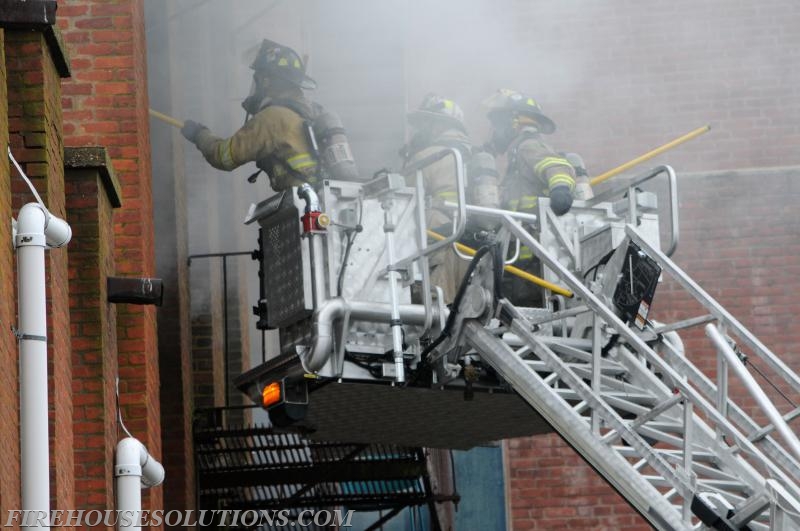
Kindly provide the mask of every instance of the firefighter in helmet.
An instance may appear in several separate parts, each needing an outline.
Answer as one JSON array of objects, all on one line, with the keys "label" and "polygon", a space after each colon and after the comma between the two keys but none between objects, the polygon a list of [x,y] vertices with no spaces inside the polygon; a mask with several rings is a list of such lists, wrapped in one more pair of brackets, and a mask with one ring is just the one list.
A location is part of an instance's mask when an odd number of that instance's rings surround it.
[{"label": "firefighter in helmet", "polygon": [[317,174],[317,161],[311,147],[307,124],[308,117],[312,115],[312,105],[304,96],[303,89],[312,89],[316,87],[314,80],[306,76],[304,62],[292,48],[264,39],[250,68],[254,71],[251,92],[242,104],[248,118],[245,124],[229,138],[220,138],[214,135],[204,126],[188,119],[181,130],[184,137],[195,145],[211,165],[220,170],[231,171],[246,163],[255,161],[258,169],[266,173],[274,190],[279,191],[306,183],[315,183]]},{"label": "firefighter in helmet", "polygon": [[[409,142],[400,150],[406,167],[448,148],[458,149],[466,163],[470,158],[472,147],[463,122],[463,112],[458,104],[453,101],[434,94],[427,94],[418,109],[408,114],[408,120],[413,130],[413,134]],[[455,166],[453,157],[445,157],[422,169],[424,185],[428,203],[426,221],[428,228],[443,235],[450,235],[453,231],[453,211],[444,207],[444,201],[457,201]],[[451,246],[440,250],[429,257],[432,284],[442,288],[446,304],[452,302],[466,268],[467,262],[456,255]]]},{"label": "firefighter in helmet", "polygon": [[[503,180],[501,197],[505,209],[523,212],[534,212],[539,197],[549,197],[550,209],[558,216],[565,214],[571,208],[576,182],[575,170],[571,164],[544,141],[543,135],[552,134],[556,128],[555,123],[543,113],[540,106],[533,98],[513,90],[501,89],[485,101],[492,128],[490,147],[497,155],[505,155],[507,167]],[[540,306],[542,302],[542,290],[535,285],[507,275],[503,292],[516,304]],[[539,275],[541,266],[528,248],[522,247],[517,266]]]}]

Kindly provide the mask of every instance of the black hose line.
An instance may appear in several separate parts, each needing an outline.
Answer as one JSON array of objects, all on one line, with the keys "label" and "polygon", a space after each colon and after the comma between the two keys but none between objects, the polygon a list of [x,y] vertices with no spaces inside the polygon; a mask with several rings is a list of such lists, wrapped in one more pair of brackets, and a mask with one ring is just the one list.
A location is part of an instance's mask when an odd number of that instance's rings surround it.
[{"label": "black hose line", "polygon": [[[488,253],[494,251],[495,245],[485,245],[478,249],[472,259],[464,276],[461,281],[458,291],[451,306],[451,310],[445,325],[440,335],[423,350],[420,356],[423,359],[448,337],[450,337],[451,332],[455,322],[459,307],[465,294],[472,275],[481,259]],[[497,282],[495,282],[495,297],[497,294]],[[496,266],[496,257],[492,264]],[[495,278],[497,278],[497,272],[495,266]]]}]

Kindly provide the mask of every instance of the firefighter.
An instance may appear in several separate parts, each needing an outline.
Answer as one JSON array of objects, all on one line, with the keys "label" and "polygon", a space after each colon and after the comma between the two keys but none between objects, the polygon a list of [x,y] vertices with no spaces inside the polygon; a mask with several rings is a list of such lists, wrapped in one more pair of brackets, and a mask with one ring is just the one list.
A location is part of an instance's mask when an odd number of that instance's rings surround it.
[{"label": "firefighter", "polygon": [[[558,216],[565,214],[571,207],[576,183],[574,167],[544,141],[543,135],[552,134],[556,128],[555,123],[542,112],[541,108],[533,98],[513,90],[501,89],[485,101],[492,130],[489,146],[496,154],[505,156],[507,167],[503,180],[501,196],[504,208],[514,211],[535,213],[538,197],[549,197],[550,209]],[[528,306],[542,306],[543,292],[540,287],[507,274],[504,281],[503,291],[513,303]],[[541,265],[528,248],[523,247],[516,265],[534,274],[541,275]]]},{"label": "firefighter", "polygon": [[305,74],[305,65],[297,53],[290,48],[266,39],[262,43],[251,67],[254,71],[251,92],[242,104],[248,118],[245,124],[229,138],[218,138],[204,126],[188,119],[181,130],[184,137],[195,145],[211,165],[220,170],[231,171],[248,162],[255,162],[259,170],[264,171],[268,177],[272,188],[277,192],[306,183],[314,184],[317,178],[317,161],[312,149],[307,125],[308,117],[312,115],[312,104],[305,98],[303,90],[316,88],[316,82]]},{"label": "firefighter", "polygon": [[[470,158],[472,147],[463,122],[463,112],[459,105],[453,101],[434,94],[427,94],[418,109],[408,114],[408,121],[413,129],[413,134],[409,142],[400,150],[406,167],[445,149],[452,148],[458,149],[466,163]],[[427,198],[426,224],[428,228],[442,235],[453,234],[453,210],[443,208],[445,201],[457,201],[455,166],[453,157],[446,157],[422,169],[423,180]],[[457,256],[451,246],[440,250],[429,257],[429,262],[432,284],[441,287],[447,304],[452,302],[469,263]]]}]

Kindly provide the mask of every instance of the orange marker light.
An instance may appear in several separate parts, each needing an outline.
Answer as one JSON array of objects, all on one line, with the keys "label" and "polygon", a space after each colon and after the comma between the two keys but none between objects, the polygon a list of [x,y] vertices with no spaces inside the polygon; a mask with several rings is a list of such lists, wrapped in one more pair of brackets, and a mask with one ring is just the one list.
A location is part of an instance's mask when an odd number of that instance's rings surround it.
[{"label": "orange marker light", "polygon": [[262,406],[266,408],[277,403],[281,400],[281,384],[278,382],[273,382],[264,387],[262,393]]}]

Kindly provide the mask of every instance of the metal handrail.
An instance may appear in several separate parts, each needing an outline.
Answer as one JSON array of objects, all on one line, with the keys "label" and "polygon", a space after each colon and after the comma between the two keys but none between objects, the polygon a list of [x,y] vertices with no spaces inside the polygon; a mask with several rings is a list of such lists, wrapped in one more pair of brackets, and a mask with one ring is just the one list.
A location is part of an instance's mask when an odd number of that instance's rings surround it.
[{"label": "metal handrail", "polygon": [[765,362],[788,383],[795,392],[800,392],[800,377],[795,373],[776,355],[704,290],[663,253],[648,243],[634,227],[627,225],[626,234],[663,268],[669,272],[673,278],[719,321],[726,326],[728,331],[732,332],[760,358]]},{"label": "metal handrail", "polygon": [[[223,387],[225,407],[229,406],[230,399],[229,392],[230,374],[229,361],[229,339],[228,290],[227,260],[229,257],[242,256],[250,256],[252,260],[257,260],[258,249],[253,251],[245,251],[214,253],[192,254],[187,257],[187,267],[191,267],[193,260],[201,258],[205,259],[216,258],[222,258],[223,293],[222,291],[223,334],[224,385]],[[262,357],[265,357],[265,338],[262,330]]]},{"label": "metal handrail", "polygon": [[641,184],[654,178],[662,173],[666,173],[668,181],[668,192],[670,200],[670,218],[671,224],[670,245],[665,253],[668,257],[673,255],[678,246],[679,238],[679,221],[677,187],[677,179],[674,169],[668,165],[662,165],[651,169],[649,172],[633,178],[619,186],[617,186],[593,197],[585,202],[586,206],[590,207],[602,202],[608,201],[615,197],[624,195],[626,192],[631,199],[635,193],[635,188]]},{"label": "metal handrail", "polygon": [[796,457],[800,458],[800,441],[783,418],[780,413],[761,388],[716,327],[709,323],[705,328],[706,334],[712,341],[718,351],[726,360],[729,367],[733,368],[736,373],[745,385],[745,387],[776,428]]},{"label": "metal handrail", "polygon": [[[734,443],[767,470],[773,478],[780,478],[785,484],[794,485],[793,481],[736,427],[693,387],[669,364],[654,352],[640,336],[633,331],[575,276],[565,268],[534,238],[515,220],[507,216],[504,220],[504,225],[538,256],[546,266],[558,274],[561,279],[584,301],[587,306],[600,315],[607,324],[614,328],[621,338],[666,377],[670,378],[673,386],[686,399],[691,401],[703,414],[711,422]],[[638,243],[644,240],[630,223],[626,228],[628,235],[635,234]],[[653,248],[647,245],[646,252]]]},{"label": "metal handrail", "polygon": [[[462,156],[459,150],[455,148],[446,148],[414,163],[403,170],[403,175],[407,176],[416,173],[419,180],[423,169],[444,158],[449,155],[453,155],[455,162],[456,188],[458,201],[457,206],[456,231],[445,239],[428,246],[425,239],[421,242],[423,247],[416,253],[395,262],[387,265],[387,270],[397,270],[403,268],[424,256],[428,256],[436,251],[449,245],[461,238],[466,228],[466,198],[465,175]],[[424,197],[416,197],[417,202],[424,201]]]}]

